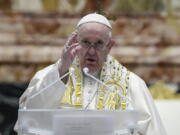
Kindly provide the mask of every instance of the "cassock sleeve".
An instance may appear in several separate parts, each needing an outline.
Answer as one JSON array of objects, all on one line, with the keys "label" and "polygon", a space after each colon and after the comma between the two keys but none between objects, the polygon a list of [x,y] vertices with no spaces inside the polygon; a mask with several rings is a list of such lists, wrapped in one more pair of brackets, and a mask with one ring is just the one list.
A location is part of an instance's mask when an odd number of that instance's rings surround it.
[{"label": "cassock sleeve", "polygon": [[149,91],[144,81],[139,77],[133,73],[131,73],[130,80],[130,84],[131,92],[130,92],[132,103],[133,108],[140,114],[140,118],[138,121],[138,131],[140,135],[166,135],[166,132],[161,121],[159,114],[156,108],[155,104]]}]

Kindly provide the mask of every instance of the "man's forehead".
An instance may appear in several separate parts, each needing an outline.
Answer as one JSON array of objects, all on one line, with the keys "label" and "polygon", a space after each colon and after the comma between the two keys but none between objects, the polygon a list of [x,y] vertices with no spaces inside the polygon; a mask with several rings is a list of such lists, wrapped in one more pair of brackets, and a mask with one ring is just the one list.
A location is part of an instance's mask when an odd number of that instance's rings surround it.
[{"label": "man's forehead", "polygon": [[80,26],[79,25],[78,32],[78,38],[82,40],[82,39],[91,40],[103,40],[105,43],[109,38],[109,34],[111,30],[112,29],[110,29],[106,26],[102,24],[95,22],[87,22],[89,23],[85,23]]},{"label": "man's forehead", "polygon": [[83,30],[96,31],[103,31],[110,30],[106,25],[95,22],[87,22],[89,23],[85,23],[79,26],[78,30],[82,31]]}]

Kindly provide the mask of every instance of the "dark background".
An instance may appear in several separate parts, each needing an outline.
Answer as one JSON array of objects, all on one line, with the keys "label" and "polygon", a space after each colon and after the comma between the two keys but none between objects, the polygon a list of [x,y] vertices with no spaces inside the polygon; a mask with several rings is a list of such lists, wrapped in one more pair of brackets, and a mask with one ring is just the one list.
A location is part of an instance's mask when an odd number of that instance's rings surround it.
[{"label": "dark background", "polygon": [[0,133],[2,133],[2,135],[14,135],[16,134],[13,130],[15,123],[17,119],[18,107],[18,100],[19,98],[27,87],[28,83],[27,82],[21,83],[7,83],[3,82],[5,83],[0,83]]}]

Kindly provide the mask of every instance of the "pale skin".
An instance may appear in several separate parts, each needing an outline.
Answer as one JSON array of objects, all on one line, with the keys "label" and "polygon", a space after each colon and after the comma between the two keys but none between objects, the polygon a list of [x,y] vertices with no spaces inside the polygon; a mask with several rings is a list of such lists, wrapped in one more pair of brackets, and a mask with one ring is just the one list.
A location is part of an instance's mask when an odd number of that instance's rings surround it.
[{"label": "pale skin", "polygon": [[[95,73],[100,71],[101,70],[106,58],[109,53],[111,49],[114,44],[114,41],[110,38],[109,33],[110,29],[106,26],[103,24],[92,22],[88,23],[86,23],[81,25],[76,31],[72,33],[67,42],[62,52],[61,59],[61,61],[59,65],[59,72],[60,76],[64,75],[69,69],[75,57],[75,56],[79,57],[81,70],[82,69],[85,67],[88,67],[90,73]],[[83,42],[89,42],[93,44],[96,43],[103,43],[104,47],[102,48],[104,49],[98,50],[93,47],[85,48],[80,44]],[[62,80],[64,81],[63,82],[67,83],[67,78],[66,78]]]}]

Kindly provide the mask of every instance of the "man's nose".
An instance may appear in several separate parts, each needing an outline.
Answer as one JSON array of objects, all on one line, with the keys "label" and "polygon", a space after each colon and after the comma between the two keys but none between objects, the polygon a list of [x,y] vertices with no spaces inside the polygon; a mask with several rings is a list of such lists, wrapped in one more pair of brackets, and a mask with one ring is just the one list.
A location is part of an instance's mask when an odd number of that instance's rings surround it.
[{"label": "man's nose", "polygon": [[94,55],[96,50],[95,49],[93,46],[91,46],[88,51],[88,52],[90,55]]}]

